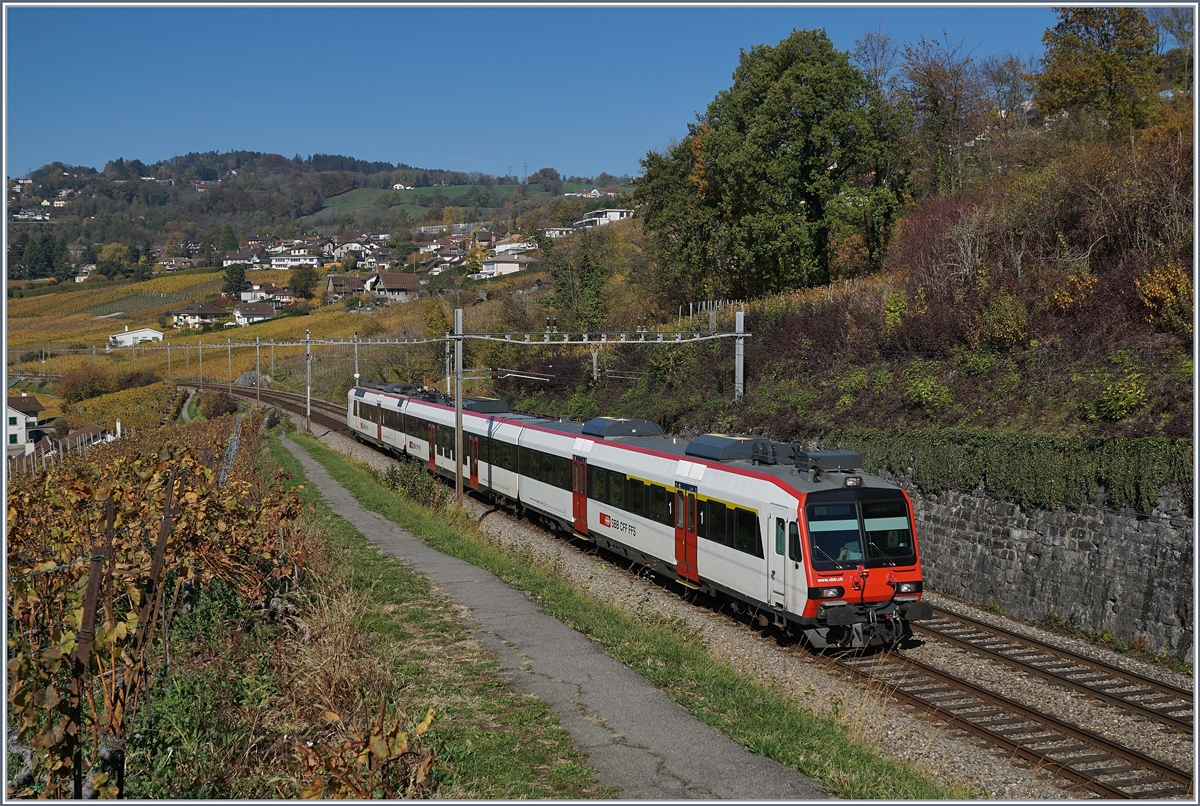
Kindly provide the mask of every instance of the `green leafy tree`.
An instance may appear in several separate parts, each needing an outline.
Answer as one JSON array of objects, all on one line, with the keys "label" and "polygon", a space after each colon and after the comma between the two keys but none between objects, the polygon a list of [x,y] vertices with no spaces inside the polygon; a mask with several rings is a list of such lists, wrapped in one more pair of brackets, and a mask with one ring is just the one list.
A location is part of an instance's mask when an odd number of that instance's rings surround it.
[{"label": "green leafy tree", "polygon": [[226,224],[222,230],[217,249],[218,253],[223,255],[231,251],[237,251],[239,247],[239,241],[230,224]]},{"label": "green leafy tree", "polygon": [[239,295],[245,286],[245,276],[246,268],[245,264],[239,263],[234,263],[224,269],[224,280],[222,286],[222,292],[231,296],[235,296]]},{"label": "green leafy tree", "polygon": [[606,313],[603,292],[605,279],[610,274],[611,256],[608,241],[598,234],[584,231],[572,248],[548,244],[549,248],[543,253],[542,264],[552,279],[554,290],[554,307],[562,321],[570,329],[591,332],[603,330]]},{"label": "green leafy tree", "polygon": [[352,254],[346,254],[343,258],[340,265],[342,271],[347,273],[356,271],[358,262],[356,256]]},{"label": "green leafy tree", "polygon": [[874,188],[865,179],[871,169],[874,132],[867,112],[869,83],[844,53],[837,51],[823,31],[797,31],[774,47],[760,45],[742,54],[732,87],[719,93],[684,141],[663,156],[652,152],[642,161],[644,174],[635,184],[635,201],[643,206],[644,223],[668,283],[679,282],[685,293],[755,295],[828,282],[831,237],[844,211],[833,203],[844,190],[859,186],[864,205],[882,212],[895,205],[895,192]]},{"label": "green leafy tree", "polygon": [[292,271],[290,277],[290,284],[293,292],[298,296],[304,299],[312,299],[319,280],[315,267],[303,264]]},{"label": "green leafy tree", "polygon": [[1152,117],[1157,103],[1157,88],[1155,72],[1157,35],[1144,10],[1139,8],[1102,7],[1098,8],[1057,8],[1058,23],[1042,37],[1046,48],[1042,63],[1043,70],[1035,80],[1036,98],[1041,111],[1047,115],[1064,111],[1073,116],[1084,114],[1095,117],[1112,137],[1146,125]]},{"label": "green leafy tree", "polygon": [[125,269],[131,262],[130,248],[124,244],[113,243],[104,245],[100,251],[97,267],[104,273],[110,276]]}]

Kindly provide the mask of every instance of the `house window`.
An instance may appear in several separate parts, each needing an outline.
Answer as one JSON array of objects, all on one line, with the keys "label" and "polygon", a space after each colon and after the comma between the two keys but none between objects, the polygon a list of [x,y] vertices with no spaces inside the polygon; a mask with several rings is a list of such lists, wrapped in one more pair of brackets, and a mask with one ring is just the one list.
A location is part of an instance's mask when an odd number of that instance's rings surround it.
[{"label": "house window", "polygon": [[13,433],[9,435],[9,444],[16,444],[17,442],[17,434]]},{"label": "house window", "polygon": [[11,426],[15,426],[17,423],[17,417],[11,415],[8,419],[8,424]]}]

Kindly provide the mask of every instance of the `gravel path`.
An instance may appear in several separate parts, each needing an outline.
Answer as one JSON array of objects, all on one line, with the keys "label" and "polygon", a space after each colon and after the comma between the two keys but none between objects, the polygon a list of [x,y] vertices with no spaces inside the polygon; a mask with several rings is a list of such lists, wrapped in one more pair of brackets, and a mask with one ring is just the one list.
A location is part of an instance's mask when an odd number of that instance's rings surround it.
[{"label": "gravel path", "polygon": [[[946,782],[956,782],[987,798],[1014,799],[1084,798],[1092,795],[1037,769],[912,708],[891,702],[883,694],[824,669],[820,659],[793,646],[781,646],[766,633],[647,579],[636,576],[595,552],[586,552],[522,520],[516,519],[472,498],[465,505],[488,537],[545,563],[596,598],[643,618],[664,619],[703,640],[713,655],[726,660],[750,677],[793,693],[800,703],[845,725],[856,739]],[[1006,696],[1076,722],[1102,735],[1126,740],[1144,752],[1183,769],[1191,769],[1194,750],[1191,738],[1118,708],[1086,699],[1083,695],[930,638],[904,653],[956,674],[1002,686]],[[937,607],[960,612],[1100,659],[1112,665],[1191,689],[1194,682],[1189,678],[1079,640],[1066,638],[972,608],[930,591],[926,598]],[[337,433],[316,433],[329,447],[381,470],[394,461]]]}]

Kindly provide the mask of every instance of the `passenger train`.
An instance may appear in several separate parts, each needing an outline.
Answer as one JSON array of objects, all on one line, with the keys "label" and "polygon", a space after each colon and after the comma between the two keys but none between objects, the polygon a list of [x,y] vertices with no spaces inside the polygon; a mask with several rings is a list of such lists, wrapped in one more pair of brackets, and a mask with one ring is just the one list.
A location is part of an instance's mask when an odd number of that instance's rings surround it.
[{"label": "passenger train", "polygon": [[[500,399],[463,397],[464,486],[524,512],[540,516],[547,524],[621,555],[683,585],[729,601],[736,612],[750,612],[762,627],[772,624],[789,634],[800,633],[814,648],[890,646],[910,633],[908,622],[933,617],[930,605],[922,600],[922,572],[911,501],[904,490],[861,471],[861,455],[852,451],[809,451],[761,437],[709,434],[685,441],[666,435],[654,422],[600,416],[584,423],[513,412]],[[348,391],[347,423],[359,439],[396,455],[417,458],[439,475],[455,477],[455,413],[452,399],[435,392],[402,385],[363,383]]]}]

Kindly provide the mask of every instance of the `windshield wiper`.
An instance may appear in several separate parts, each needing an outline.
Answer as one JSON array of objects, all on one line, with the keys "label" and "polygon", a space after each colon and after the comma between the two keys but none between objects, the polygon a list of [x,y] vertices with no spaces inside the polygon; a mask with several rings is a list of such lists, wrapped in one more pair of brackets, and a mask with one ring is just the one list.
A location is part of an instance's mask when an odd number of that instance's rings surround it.
[{"label": "windshield wiper", "polygon": [[840,561],[836,560],[829,555],[816,543],[812,543],[811,546],[813,550],[821,553],[829,561],[833,563],[838,570],[845,570],[841,564]]}]

